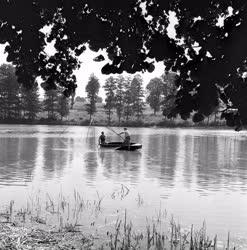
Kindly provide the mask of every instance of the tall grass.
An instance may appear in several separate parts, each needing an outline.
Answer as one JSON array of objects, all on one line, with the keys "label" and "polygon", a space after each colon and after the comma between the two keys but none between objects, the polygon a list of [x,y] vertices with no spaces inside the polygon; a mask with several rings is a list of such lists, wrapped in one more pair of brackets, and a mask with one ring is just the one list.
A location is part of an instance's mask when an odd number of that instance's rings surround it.
[{"label": "tall grass", "polygon": [[211,239],[207,236],[206,231],[206,223],[204,222],[202,226],[199,230],[195,230],[192,224],[190,231],[187,232],[182,229],[180,225],[176,223],[172,220],[168,229],[168,232],[160,231],[158,223],[147,224],[145,232],[139,232],[135,230],[133,224],[130,222],[126,223],[126,213],[123,221],[119,219],[117,221],[113,232],[107,234],[109,238],[109,243],[104,244],[101,249],[105,249],[109,246],[111,250],[124,249],[124,250],[131,249],[152,249],[161,250],[165,249],[178,250],[207,250],[226,249],[224,250],[237,249],[234,245],[230,244],[230,232],[228,235],[226,244],[223,248],[218,246],[217,241],[217,235]]},{"label": "tall grass", "polygon": [[[173,218],[169,219],[166,211],[159,210],[153,218],[146,218],[146,228],[140,228],[129,220],[126,208],[123,214],[117,218],[113,226],[108,229],[105,229],[104,236],[93,240],[90,244],[94,244],[94,249],[108,249],[115,250],[120,249],[124,250],[131,249],[155,249],[159,250],[163,249],[182,250],[201,250],[212,249],[210,250],[222,249],[229,250],[236,249],[230,239],[230,233],[228,233],[224,248],[220,247],[217,235],[210,237],[207,234],[206,222],[203,222],[202,227],[197,229],[192,225],[189,229],[185,229],[178,223]],[[57,200],[53,199],[48,193],[44,200],[37,196],[27,203],[27,207],[15,210],[14,201],[11,201],[2,213],[0,213],[1,224],[10,224],[14,226],[21,222],[22,228],[26,225],[37,225],[47,230],[60,233],[64,232],[82,235],[86,233],[81,230],[82,224],[89,211],[96,216],[100,216],[103,209],[103,203],[104,197],[97,193],[96,199],[91,201],[85,200],[79,192],[74,189],[72,200],[66,199],[64,195],[60,194]],[[112,198],[114,199],[118,198],[123,199],[127,196],[130,190],[126,186],[122,185],[120,190],[113,193]],[[136,201],[138,206],[143,205],[144,201],[139,193]],[[91,226],[95,226],[96,230],[99,228],[92,221]],[[51,225],[50,217],[56,218]],[[6,233],[3,237],[10,237]],[[57,236],[48,236],[52,238]]]}]

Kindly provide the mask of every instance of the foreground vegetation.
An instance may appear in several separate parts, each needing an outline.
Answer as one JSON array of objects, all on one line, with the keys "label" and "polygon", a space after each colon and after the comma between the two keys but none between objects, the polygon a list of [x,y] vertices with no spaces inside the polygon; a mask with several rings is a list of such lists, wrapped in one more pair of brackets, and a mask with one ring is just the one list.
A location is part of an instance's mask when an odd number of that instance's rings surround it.
[{"label": "foreground vegetation", "polygon": [[181,233],[180,228],[173,224],[171,226],[171,235],[166,235],[158,231],[155,225],[148,225],[145,233],[140,233],[133,231],[131,223],[127,223],[120,220],[116,223],[114,231],[112,233],[106,232],[106,237],[104,240],[100,240],[92,236],[83,234],[83,232],[66,229],[62,231],[51,231],[48,229],[43,229],[36,223],[27,226],[25,225],[17,225],[17,223],[0,223],[1,234],[0,243],[0,249],[64,249],[155,249],[159,250],[164,249],[171,249],[184,250],[188,249],[192,250],[221,249],[237,249],[234,247],[230,247],[230,241],[229,234],[226,244],[223,248],[217,246],[217,236],[211,240],[206,236],[204,227],[200,230],[196,232],[192,231],[186,234]]},{"label": "foreground vegetation", "polygon": [[[192,225],[190,229],[183,229],[173,218],[168,219],[167,213],[160,210],[155,217],[146,219],[146,229],[139,228],[128,219],[128,215],[126,210],[115,219],[112,223],[108,223],[106,219],[103,228],[98,227],[94,221],[87,228],[85,226],[87,213],[94,214],[96,218],[102,215],[102,199],[99,195],[96,200],[90,201],[85,201],[78,192],[74,192],[73,202],[71,203],[60,194],[59,199],[56,203],[48,194],[41,204],[41,199],[38,197],[24,208],[15,210],[13,200],[9,205],[4,208],[0,214],[0,249],[83,249],[155,249],[159,250],[164,249],[189,250],[224,249],[228,250],[233,249],[242,249],[234,247],[231,242],[229,232],[224,244],[215,237],[211,238],[207,235],[206,228],[206,223],[204,222],[202,228],[197,229]],[[126,194],[126,191],[123,187],[119,193],[123,198]],[[137,201],[140,206],[143,201],[140,198]],[[95,231],[89,229],[93,227]],[[86,228],[83,231],[82,226]]]}]

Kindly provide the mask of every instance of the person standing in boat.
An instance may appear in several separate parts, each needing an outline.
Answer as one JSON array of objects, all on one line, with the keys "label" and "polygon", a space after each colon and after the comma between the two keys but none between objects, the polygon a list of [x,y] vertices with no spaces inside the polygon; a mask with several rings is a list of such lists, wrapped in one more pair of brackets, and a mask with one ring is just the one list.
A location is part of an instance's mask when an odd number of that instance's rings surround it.
[{"label": "person standing in boat", "polygon": [[106,138],[104,132],[102,131],[100,136],[99,137],[99,146],[101,144],[105,144],[106,142]]},{"label": "person standing in boat", "polygon": [[124,142],[122,142],[126,145],[130,145],[130,134],[127,128],[124,128],[124,131],[120,133],[119,134],[119,135],[124,134],[125,138],[124,137]]}]

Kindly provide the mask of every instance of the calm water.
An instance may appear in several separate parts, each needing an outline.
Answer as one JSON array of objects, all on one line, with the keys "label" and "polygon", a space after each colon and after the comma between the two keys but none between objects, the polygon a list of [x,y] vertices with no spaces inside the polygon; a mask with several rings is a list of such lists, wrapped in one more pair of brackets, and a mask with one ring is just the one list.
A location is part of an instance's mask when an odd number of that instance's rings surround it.
[{"label": "calm water", "polygon": [[145,225],[145,218],[156,214],[159,209],[164,209],[185,227],[192,225],[200,226],[206,219],[208,234],[219,234],[223,239],[227,237],[228,229],[236,237],[247,238],[247,134],[244,130],[239,133],[226,130],[165,129],[134,128],[130,130],[133,140],[143,144],[143,148],[137,152],[119,152],[112,149],[101,149],[97,147],[97,137],[103,129],[109,140],[119,140],[113,133],[105,128],[70,127],[56,126],[24,126],[0,125],[0,190],[1,204],[6,204],[11,200],[15,200],[16,206],[22,206],[33,195],[39,193],[47,193],[55,199],[61,193],[70,197],[76,189],[86,200],[102,198],[103,216],[109,218],[117,212],[127,209],[132,220]]}]

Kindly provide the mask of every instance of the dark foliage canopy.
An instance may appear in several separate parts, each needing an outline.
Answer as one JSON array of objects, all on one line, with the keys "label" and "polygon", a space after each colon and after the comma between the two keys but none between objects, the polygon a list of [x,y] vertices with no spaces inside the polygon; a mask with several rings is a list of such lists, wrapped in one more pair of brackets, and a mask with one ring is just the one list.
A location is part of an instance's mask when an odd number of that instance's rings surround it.
[{"label": "dark foliage canopy", "polygon": [[[191,113],[195,113],[194,121],[200,121],[206,116],[212,113],[219,102],[219,98],[224,102],[227,109],[221,114],[227,119],[228,125],[234,126],[247,123],[247,105],[245,99],[247,95],[247,87],[244,76],[247,69],[247,5],[245,0],[205,0],[201,1],[191,0],[127,0],[121,1],[107,0],[2,0],[0,3],[0,43],[7,43],[8,61],[15,65],[19,83],[20,82],[30,87],[37,76],[42,76],[44,89],[52,89],[59,85],[63,87],[65,95],[70,95],[76,87],[76,78],[72,72],[80,66],[77,58],[85,49],[85,44],[89,44],[90,49],[94,51],[105,48],[111,63],[106,64],[102,69],[102,73],[106,74],[127,72],[132,73],[139,71],[154,71],[154,61],[163,61],[167,69],[179,73],[176,83],[179,90],[176,97],[176,106],[171,115],[179,114],[185,119],[189,117]],[[178,20],[176,27],[176,39],[170,38],[167,33],[167,28],[169,24],[169,11],[175,12]],[[49,57],[44,51],[46,42],[55,41],[56,54]],[[46,36],[41,29],[48,25],[52,31]],[[94,61],[101,61],[105,58],[100,54]]]}]

